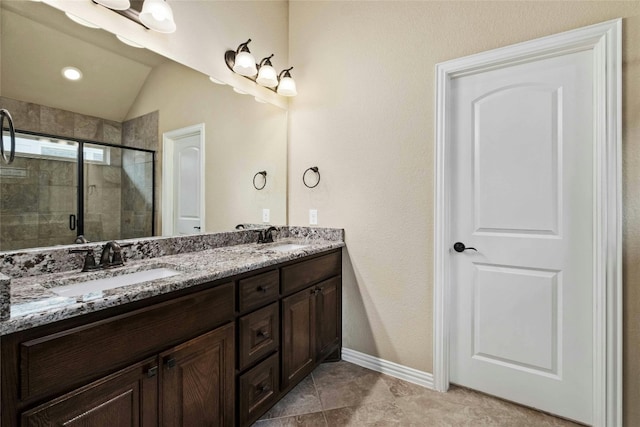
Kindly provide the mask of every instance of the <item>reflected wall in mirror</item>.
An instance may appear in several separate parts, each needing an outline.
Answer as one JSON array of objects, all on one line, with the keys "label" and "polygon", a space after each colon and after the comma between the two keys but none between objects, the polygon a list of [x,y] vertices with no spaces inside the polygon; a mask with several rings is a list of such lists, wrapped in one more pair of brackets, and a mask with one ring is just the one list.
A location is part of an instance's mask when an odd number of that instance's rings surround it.
[{"label": "reflected wall in mirror", "polygon": [[[43,3],[4,1],[0,3],[1,31],[0,106],[11,111],[17,129],[29,133],[25,138],[50,144],[44,154],[22,153],[11,166],[0,166],[0,251],[72,243],[78,233],[71,215],[83,220],[85,238],[94,241],[149,236],[162,230],[162,161],[162,134],[202,123],[204,130],[204,168],[201,181],[204,186],[204,219],[200,227],[203,232],[229,231],[238,223],[262,223],[263,209],[269,209],[271,224],[286,224],[286,188],[287,112],[277,107],[255,102],[252,97],[236,94],[230,87],[213,84],[205,75],[147,50],[127,46],[105,31],[83,27],[67,18],[65,14]],[[256,190],[251,183],[255,172],[268,171],[268,182],[263,191]],[[80,68],[83,75],[79,81],[68,81],[61,74],[65,66]],[[77,160],[69,157],[74,149],[86,155],[79,173]],[[150,194],[155,176],[155,199]],[[103,160],[90,159],[92,155],[99,156],[102,150]],[[165,206],[177,208],[173,200]],[[155,205],[155,217],[151,219],[151,210]],[[84,181],[79,192],[78,181]]]}]

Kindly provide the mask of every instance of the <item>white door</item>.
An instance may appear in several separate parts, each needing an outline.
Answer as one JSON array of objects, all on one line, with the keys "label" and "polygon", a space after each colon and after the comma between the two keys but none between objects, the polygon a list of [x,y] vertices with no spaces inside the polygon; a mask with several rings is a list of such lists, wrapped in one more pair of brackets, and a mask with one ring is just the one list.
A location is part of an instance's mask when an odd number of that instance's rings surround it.
[{"label": "white door", "polygon": [[[592,423],[593,371],[594,210],[594,135],[593,128],[594,94],[593,51],[586,50],[454,78],[451,82],[452,113],[450,124],[452,166],[451,219],[451,339],[450,381],[455,383],[585,423]],[[453,249],[455,241],[476,249],[457,252]]]},{"label": "white door", "polygon": [[175,140],[174,151],[174,229],[175,234],[182,235],[200,233],[202,228],[201,223],[201,168],[201,158],[200,135],[194,134]]}]

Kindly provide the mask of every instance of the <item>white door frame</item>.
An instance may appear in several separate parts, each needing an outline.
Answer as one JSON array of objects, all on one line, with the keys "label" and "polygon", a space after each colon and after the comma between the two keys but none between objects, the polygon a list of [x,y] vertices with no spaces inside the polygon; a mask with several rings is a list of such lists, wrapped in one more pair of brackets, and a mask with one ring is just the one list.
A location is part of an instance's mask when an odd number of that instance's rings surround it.
[{"label": "white door frame", "polygon": [[173,184],[175,180],[173,162],[175,144],[177,140],[195,135],[199,135],[200,160],[200,185],[201,192],[200,197],[200,214],[202,231],[204,232],[205,207],[205,124],[202,123],[163,133],[162,179],[162,236],[172,236],[175,234],[174,227],[174,188]]},{"label": "white door frame", "polygon": [[594,54],[594,124],[595,148],[594,171],[594,220],[593,245],[594,249],[593,340],[593,426],[622,426],[622,227],[621,142],[621,47],[622,19],[611,21],[438,64],[436,68],[436,112],[435,195],[434,338],[433,368],[435,390],[444,391],[449,389],[450,292],[449,257],[451,244],[450,223],[450,201],[452,168],[449,142],[451,100],[450,80],[454,78],[578,51],[592,50]]}]

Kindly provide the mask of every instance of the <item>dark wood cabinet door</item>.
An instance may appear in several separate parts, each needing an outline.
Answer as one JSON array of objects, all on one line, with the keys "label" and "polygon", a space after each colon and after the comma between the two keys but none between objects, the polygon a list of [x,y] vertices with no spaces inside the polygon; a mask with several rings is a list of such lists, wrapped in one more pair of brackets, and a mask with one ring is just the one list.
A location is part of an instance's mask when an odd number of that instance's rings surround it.
[{"label": "dark wood cabinet door", "polygon": [[277,352],[239,377],[238,409],[240,426],[248,426],[267,410],[272,406],[279,393],[279,360]]},{"label": "dark wood cabinet door", "polygon": [[217,426],[234,426],[234,398],[235,394],[234,377],[235,372],[234,353],[234,324],[232,323],[200,336],[160,354],[161,369],[160,380],[160,425],[164,427]]},{"label": "dark wood cabinet door", "polygon": [[317,348],[317,357],[320,361],[333,352],[339,346],[341,339],[341,277],[337,276],[321,283],[316,286],[316,305],[317,321],[316,326]]},{"label": "dark wood cabinet door", "polygon": [[157,374],[158,370],[157,359],[152,358],[115,373],[37,407],[22,414],[22,426],[36,426],[103,427],[148,427],[157,426]]},{"label": "dark wood cabinet door", "polygon": [[286,389],[291,384],[297,383],[309,373],[314,367],[316,346],[315,327],[315,288],[309,288],[292,295],[282,300],[282,389]]}]

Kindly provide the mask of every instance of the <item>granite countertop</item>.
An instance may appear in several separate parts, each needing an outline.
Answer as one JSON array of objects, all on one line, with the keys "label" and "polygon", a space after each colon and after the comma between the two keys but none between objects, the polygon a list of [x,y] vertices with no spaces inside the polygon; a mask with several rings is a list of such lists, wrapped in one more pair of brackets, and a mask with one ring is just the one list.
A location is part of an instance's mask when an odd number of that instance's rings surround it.
[{"label": "granite countertop", "polygon": [[[343,241],[315,239],[288,238],[271,244],[241,244],[193,252],[129,261],[122,267],[83,273],[77,270],[16,278],[11,281],[10,302],[10,317],[0,322],[0,336],[65,319],[163,294],[231,276],[338,248],[345,246]],[[121,287],[79,297],[60,296],[53,292],[52,288],[66,284],[119,275],[162,267],[179,271],[180,274],[139,284]],[[286,243],[302,244],[304,247],[286,251],[278,251],[273,248]]]}]

